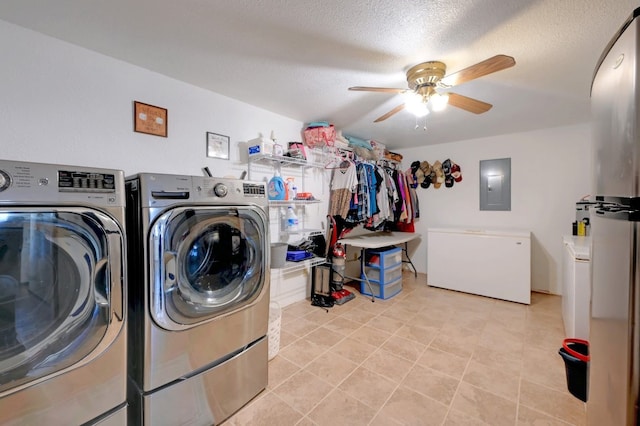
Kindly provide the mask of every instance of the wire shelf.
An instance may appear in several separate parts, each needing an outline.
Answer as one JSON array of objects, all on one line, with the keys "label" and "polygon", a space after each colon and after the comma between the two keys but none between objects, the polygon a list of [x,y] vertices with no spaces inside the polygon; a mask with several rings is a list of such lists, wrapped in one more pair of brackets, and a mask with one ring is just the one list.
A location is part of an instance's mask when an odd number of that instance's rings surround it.
[{"label": "wire shelf", "polygon": [[301,199],[299,200],[296,199],[292,200],[269,200],[268,202],[270,206],[286,206],[294,204],[295,205],[301,205],[316,204],[321,203],[321,200],[314,199],[312,200],[307,200]]},{"label": "wire shelf", "polygon": [[322,163],[317,162],[309,161],[305,159],[292,157],[282,156],[278,156],[270,154],[257,154],[249,156],[249,162],[273,165],[279,164],[282,165],[304,167],[325,167]]},{"label": "wire shelf", "polygon": [[325,263],[325,259],[320,257],[312,257],[314,258],[307,259],[303,261],[297,262],[291,262],[289,261],[285,262],[285,266],[281,268],[274,268],[273,271],[279,271],[283,273],[288,273],[319,265]]}]

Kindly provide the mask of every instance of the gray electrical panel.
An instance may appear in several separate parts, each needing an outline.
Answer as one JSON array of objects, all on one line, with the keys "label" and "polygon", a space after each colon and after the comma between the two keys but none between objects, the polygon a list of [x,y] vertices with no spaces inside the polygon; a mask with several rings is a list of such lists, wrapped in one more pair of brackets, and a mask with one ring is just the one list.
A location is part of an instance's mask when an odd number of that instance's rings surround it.
[{"label": "gray electrical panel", "polygon": [[480,210],[491,211],[511,211],[511,158],[502,158],[504,159],[480,160]]}]

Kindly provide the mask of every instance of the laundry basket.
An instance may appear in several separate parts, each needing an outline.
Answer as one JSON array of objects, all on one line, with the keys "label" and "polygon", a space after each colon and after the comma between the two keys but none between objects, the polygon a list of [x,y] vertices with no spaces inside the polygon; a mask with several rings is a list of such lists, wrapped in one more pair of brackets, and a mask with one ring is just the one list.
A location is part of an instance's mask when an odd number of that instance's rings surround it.
[{"label": "laundry basket", "polygon": [[281,322],[282,312],[279,303],[272,301],[270,304],[269,314],[268,337],[268,360],[272,360],[279,352],[280,342]]}]

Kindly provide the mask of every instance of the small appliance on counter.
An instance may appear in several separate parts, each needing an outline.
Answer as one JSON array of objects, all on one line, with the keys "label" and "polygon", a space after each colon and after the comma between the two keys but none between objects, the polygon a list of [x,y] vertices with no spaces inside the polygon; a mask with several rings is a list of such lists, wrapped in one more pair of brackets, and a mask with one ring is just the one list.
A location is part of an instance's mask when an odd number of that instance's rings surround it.
[{"label": "small appliance on counter", "polygon": [[596,205],[596,203],[585,199],[588,197],[585,197],[576,203],[576,220],[573,224],[572,229],[572,236],[588,236],[590,232],[590,208]]}]

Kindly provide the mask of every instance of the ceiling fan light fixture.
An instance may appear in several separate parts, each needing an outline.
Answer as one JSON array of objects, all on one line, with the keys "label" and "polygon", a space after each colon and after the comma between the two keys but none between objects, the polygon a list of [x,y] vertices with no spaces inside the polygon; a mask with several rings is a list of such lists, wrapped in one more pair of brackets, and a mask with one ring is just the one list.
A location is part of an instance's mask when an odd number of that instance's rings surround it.
[{"label": "ceiling fan light fixture", "polygon": [[448,103],[450,97],[446,94],[434,94],[430,99],[431,106],[434,112],[435,111],[443,111],[446,107]]},{"label": "ceiling fan light fixture", "polygon": [[419,118],[429,114],[429,108],[427,108],[427,104],[423,103],[418,103],[420,104],[415,104],[405,105],[405,108],[412,114]]},{"label": "ceiling fan light fixture", "polygon": [[430,112],[427,107],[427,105],[423,103],[412,108],[408,108],[409,112],[411,112],[415,117],[420,118],[428,115]]},{"label": "ceiling fan light fixture", "polygon": [[414,116],[419,117],[423,117],[430,113],[429,112],[426,101],[421,95],[411,92],[409,92],[404,95],[405,99],[405,106],[406,110],[413,114]]}]

